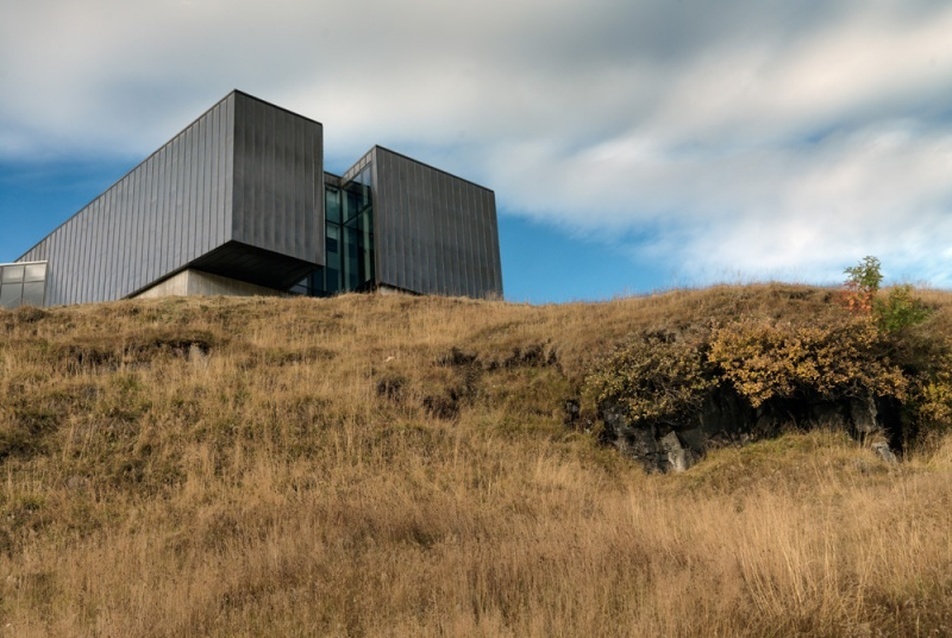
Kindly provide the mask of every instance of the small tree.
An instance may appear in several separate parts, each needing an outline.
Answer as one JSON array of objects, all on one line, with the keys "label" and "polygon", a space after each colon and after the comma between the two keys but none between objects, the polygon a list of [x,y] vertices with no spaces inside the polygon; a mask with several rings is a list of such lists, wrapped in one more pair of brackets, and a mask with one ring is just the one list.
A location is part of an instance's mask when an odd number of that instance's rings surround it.
[{"label": "small tree", "polygon": [[852,267],[847,267],[843,272],[849,276],[845,284],[844,301],[848,309],[853,313],[869,315],[873,312],[875,297],[883,277],[881,273],[881,262],[875,257],[866,255],[860,263]]},{"label": "small tree", "polygon": [[843,300],[848,309],[855,314],[869,315],[874,319],[879,330],[886,333],[895,331],[923,322],[929,314],[928,308],[914,294],[913,286],[906,284],[891,287],[884,299],[877,296],[883,278],[880,261],[872,256],[867,256],[858,264],[843,271],[849,276],[844,285]]}]

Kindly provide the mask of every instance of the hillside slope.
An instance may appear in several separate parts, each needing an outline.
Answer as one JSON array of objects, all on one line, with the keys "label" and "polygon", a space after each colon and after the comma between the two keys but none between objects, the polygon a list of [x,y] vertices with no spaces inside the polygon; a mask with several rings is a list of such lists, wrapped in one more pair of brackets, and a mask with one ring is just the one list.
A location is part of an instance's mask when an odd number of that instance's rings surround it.
[{"label": "hillside slope", "polygon": [[[580,398],[589,372],[633,334],[661,326],[706,324],[712,317],[821,315],[830,309],[830,291],[777,285],[682,291],[603,303],[540,307],[455,299],[349,295],[333,299],[172,299],[0,313],[0,632],[19,636],[319,636],[948,635],[952,626],[952,441],[937,435],[892,466],[839,431],[794,432],[746,447],[717,449],[683,475],[652,475],[600,442],[592,405],[567,426],[566,401]],[[930,332],[951,335],[952,305],[944,294],[931,293]]]}]

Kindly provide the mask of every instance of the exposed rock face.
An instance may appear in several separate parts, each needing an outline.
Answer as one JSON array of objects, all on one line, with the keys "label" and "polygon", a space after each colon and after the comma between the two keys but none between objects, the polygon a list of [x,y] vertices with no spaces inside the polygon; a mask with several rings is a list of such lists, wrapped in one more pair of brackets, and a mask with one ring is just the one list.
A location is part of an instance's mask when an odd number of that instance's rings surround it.
[{"label": "exposed rock face", "polygon": [[696,463],[707,450],[728,445],[739,445],[776,436],[787,430],[820,427],[845,429],[863,441],[876,441],[872,446],[885,461],[895,461],[896,457],[887,440],[897,438],[898,425],[891,410],[882,410],[880,404],[873,396],[838,401],[815,399],[787,399],[770,401],[755,409],[746,400],[732,392],[720,390],[708,396],[700,410],[695,414],[685,416],[681,423],[636,422],[631,419],[625,405],[618,402],[607,402],[600,407],[599,417],[603,424],[602,438],[624,454],[638,461],[650,472],[684,471]]},{"label": "exposed rock face", "polygon": [[686,447],[678,435],[676,431],[672,430],[659,441],[661,449],[665,454],[664,460],[669,468],[677,473],[687,469],[696,462],[696,455],[690,448]]},{"label": "exposed rock face", "polygon": [[875,401],[872,396],[867,396],[865,400],[853,399],[850,402],[850,417],[854,428],[857,433],[861,435],[870,435],[881,431],[882,427],[877,421],[878,411]]},{"label": "exposed rock face", "polygon": [[563,420],[564,424],[571,427],[578,423],[581,415],[581,404],[579,400],[575,399],[567,399],[564,403],[564,415]]},{"label": "exposed rock face", "polygon": [[872,448],[885,462],[893,464],[898,462],[898,458],[885,441],[878,441],[872,444]]}]

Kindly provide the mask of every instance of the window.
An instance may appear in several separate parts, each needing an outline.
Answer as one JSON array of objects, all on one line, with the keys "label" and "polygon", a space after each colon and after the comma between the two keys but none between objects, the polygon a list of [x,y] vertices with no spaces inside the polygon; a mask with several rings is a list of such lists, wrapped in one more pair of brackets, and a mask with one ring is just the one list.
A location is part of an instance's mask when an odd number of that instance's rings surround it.
[{"label": "window", "polygon": [[364,288],[374,281],[372,211],[372,168],[368,165],[342,187],[325,186],[325,267],[311,275],[311,294],[318,296],[332,295],[344,291],[352,291]]},{"label": "window", "polygon": [[328,253],[327,262],[331,261],[331,254],[333,254],[335,259],[339,260],[340,246],[339,247],[340,233],[340,226],[333,224],[328,224],[326,231],[326,252]]},{"label": "window", "polygon": [[5,284],[0,285],[0,307],[11,309],[18,307],[20,305],[22,296],[22,284],[5,283]]},{"label": "window", "polygon": [[326,221],[330,222],[341,223],[341,203],[340,192],[337,188],[329,187],[325,187],[325,211]]},{"label": "window", "polygon": [[23,280],[24,266],[16,265],[8,265],[3,267],[2,274],[0,277],[0,283],[4,284],[21,283]]},{"label": "window", "polygon": [[42,306],[44,302],[45,282],[41,281],[39,282],[31,282],[22,284],[22,305]]},{"label": "window", "polygon": [[363,169],[350,181],[344,187],[345,192],[344,267],[344,280],[348,290],[356,290],[365,288],[375,280],[374,265],[372,179],[372,164]]},{"label": "window", "polygon": [[43,282],[46,278],[46,271],[47,267],[46,263],[34,263],[24,265],[24,282]]},{"label": "window", "polygon": [[0,264],[0,308],[13,309],[23,305],[43,306],[45,301],[47,266],[46,262],[22,263]]}]

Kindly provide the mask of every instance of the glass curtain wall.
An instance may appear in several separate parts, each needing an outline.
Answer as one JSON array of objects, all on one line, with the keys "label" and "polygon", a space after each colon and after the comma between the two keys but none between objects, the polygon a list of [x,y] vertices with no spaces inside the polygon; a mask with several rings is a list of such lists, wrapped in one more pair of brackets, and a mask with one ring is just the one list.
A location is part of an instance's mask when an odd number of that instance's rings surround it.
[{"label": "glass curtain wall", "polygon": [[325,240],[325,268],[315,275],[322,279],[319,291],[322,295],[333,295],[343,290],[343,268],[341,251],[342,247],[342,233],[341,229],[342,219],[342,199],[340,189],[333,187],[325,187],[325,209],[326,213]]},{"label": "glass curtain wall", "polygon": [[[367,166],[341,188],[325,185],[325,208],[326,224],[325,267],[310,276],[308,293],[315,296],[328,296],[343,292],[367,290],[372,286],[375,278],[374,267],[372,175],[372,166]],[[304,292],[299,285],[291,292]]]},{"label": "glass curtain wall", "polygon": [[372,169],[369,164],[354,177],[344,188],[344,270],[347,290],[363,290],[373,285],[374,277],[373,210],[372,199]]},{"label": "glass curtain wall", "polygon": [[47,262],[35,262],[33,263],[16,263],[0,265],[0,308],[13,309],[25,304],[39,307],[44,306],[47,268]]}]

